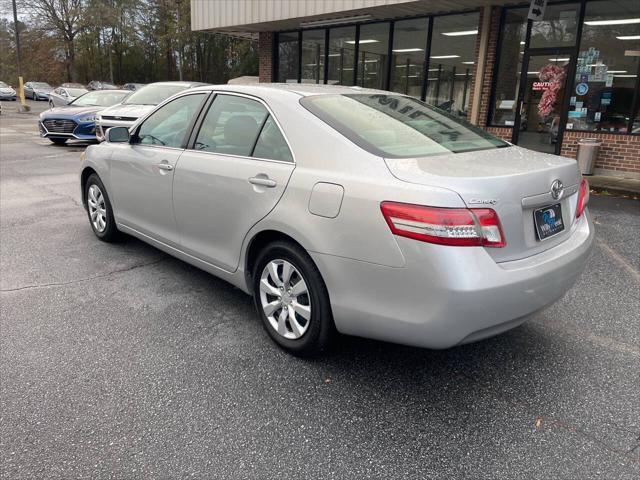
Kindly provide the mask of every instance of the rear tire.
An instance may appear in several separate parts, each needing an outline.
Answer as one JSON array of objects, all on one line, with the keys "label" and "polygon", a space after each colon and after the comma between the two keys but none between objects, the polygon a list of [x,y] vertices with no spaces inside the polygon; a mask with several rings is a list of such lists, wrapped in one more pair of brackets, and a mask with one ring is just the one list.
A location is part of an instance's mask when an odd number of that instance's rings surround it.
[{"label": "rear tire", "polygon": [[119,234],[114,218],[111,204],[106,189],[97,174],[91,174],[87,180],[84,189],[84,196],[87,212],[91,227],[94,233],[101,241],[112,242],[118,240]]},{"label": "rear tire", "polygon": [[328,292],[320,273],[307,252],[295,243],[287,241],[277,241],[268,245],[258,256],[253,274],[253,294],[255,306],[267,333],[280,347],[297,356],[311,356],[321,353],[329,347],[335,335],[335,329]]},{"label": "rear tire", "polygon": [[66,138],[49,138],[49,140],[53,143],[57,145],[62,145],[66,144],[67,140]]}]

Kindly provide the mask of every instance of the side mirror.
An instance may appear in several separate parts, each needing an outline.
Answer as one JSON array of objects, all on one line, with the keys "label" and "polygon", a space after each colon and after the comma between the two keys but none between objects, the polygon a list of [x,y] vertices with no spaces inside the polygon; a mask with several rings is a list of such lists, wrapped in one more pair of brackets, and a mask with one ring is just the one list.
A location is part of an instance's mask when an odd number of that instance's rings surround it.
[{"label": "side mirror", "polygon": [[130,138],[129,129],[126,127],[112,127],[107,130],[106,135],[108,142],[113,143],[124,143],[129,142]]}]

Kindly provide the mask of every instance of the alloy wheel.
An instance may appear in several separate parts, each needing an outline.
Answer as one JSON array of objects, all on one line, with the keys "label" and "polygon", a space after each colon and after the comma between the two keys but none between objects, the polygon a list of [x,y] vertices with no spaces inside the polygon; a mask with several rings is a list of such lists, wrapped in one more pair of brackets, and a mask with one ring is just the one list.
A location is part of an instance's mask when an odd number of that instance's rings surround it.
[{"label": "alloy wheel", "polygon": [[267,263],[262,272],[260,282],[260,301],[262,309],[272,328],[282,337],[293,340],[301,338],[309,327],[311,319],[311,306],[310,297],[307,285],[299,270],[292,264],[286,260],[280,259],[274,259]]},{"label": "alloy wheel", "polygon": [[88,189],[87,198],[87,202],[91,221],[94,228],[99,234],[105,231],[107,224],[107,215],[104,196],[101,190],[96,184],[92,184]]}]

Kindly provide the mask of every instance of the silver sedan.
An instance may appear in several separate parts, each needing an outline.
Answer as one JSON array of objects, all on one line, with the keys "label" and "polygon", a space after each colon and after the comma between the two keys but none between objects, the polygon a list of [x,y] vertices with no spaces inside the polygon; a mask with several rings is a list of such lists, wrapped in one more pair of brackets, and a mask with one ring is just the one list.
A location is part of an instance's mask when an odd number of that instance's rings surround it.
[{"label": "silver sedan", "polygon": [[593,242],[593,225],[586,207],[590,192],[574,160],[518,148],[411,97],[354,87],[295,85],[221,86],[187,89],[159,105],[130,128],[116,127],[107,130],[107,142],[87,149],[81,167],[81,193],[91,227],[99,240],[112,241],[123,231],[225,280],[252,295],[265,330],[278,345],[296,354],[313,354],[327,347],[336,332],[429,348],[446,348],[495,335],[521,324],[533,313],[560,299],[583,271]]}]

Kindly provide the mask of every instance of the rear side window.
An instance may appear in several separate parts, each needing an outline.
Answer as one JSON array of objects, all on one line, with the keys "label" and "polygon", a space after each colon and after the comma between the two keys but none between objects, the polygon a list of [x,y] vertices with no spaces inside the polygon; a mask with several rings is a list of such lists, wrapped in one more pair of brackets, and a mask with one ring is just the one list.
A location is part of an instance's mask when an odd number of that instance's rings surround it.
[{"label": "rear side window", "polygon": [[218,95],[215,99],[203,121],[193,149],[214,153],[288,161],[292,161],[292,157],[285,140],[277,125],[263,104],[257,101],[243,97],[231,95]]},{"label": "rear side window", "polygon": [[142,124],[139,129],[137,134],[136,143],[148,145],[156,145],[177,148],[181,148],[188,128],[194,117],[197,113],[205,95],[203,94],[194,94],[180,97],[168,103],[157,110],[148,117]]},{"label": "rear side window", "polygon": [[292,162],[293,160],[291,153],[285,140],[277,125],[270,115],[264,124],[255,146],[252,156],[265,159],[279,160],[283,161]]},{"label": "rear side window", "polygon": [[399,95],[373,94],[347,94],[345,95],[320,95],[305,97],[299,101],[302,105],[321,119],[362,148],[378,156],[390,158],[406,158],[435,155],[446,153],[457,153],[505,147],[509,145],[478,128],[443,111],[439,110],[413,98]]}]

